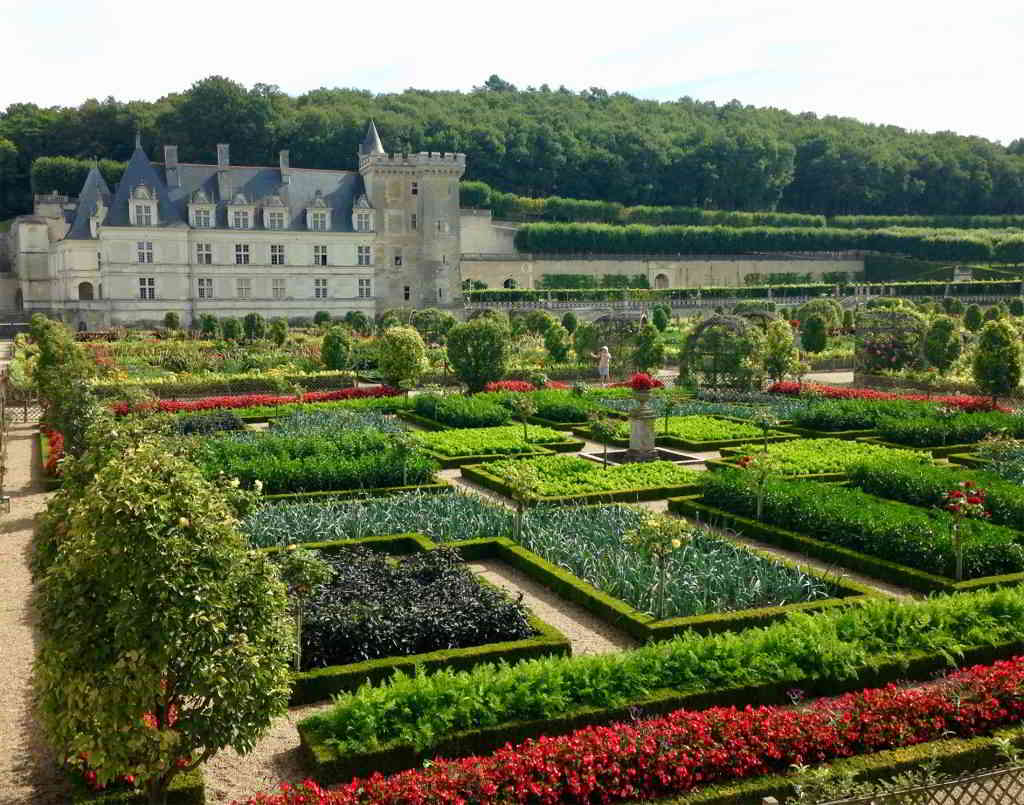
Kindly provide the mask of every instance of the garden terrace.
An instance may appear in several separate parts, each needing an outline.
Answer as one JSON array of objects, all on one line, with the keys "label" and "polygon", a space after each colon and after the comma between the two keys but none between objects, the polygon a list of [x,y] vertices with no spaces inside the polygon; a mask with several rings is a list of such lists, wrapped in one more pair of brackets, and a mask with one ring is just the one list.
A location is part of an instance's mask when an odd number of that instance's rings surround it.
[{"label": "garden terrace", "polygon": [[[761,484],[746,471],[726,469],[701,476],[701,497],[670,500],[670,511],[731,528],[746,535],[785,547],[921,591],[962,589],[1024,577],[1024,556],[1019,533],[1002,526],[978,522],[972,540],[963,547],[964,578],[973,581],[955,582],[953,576],[957,558],[951,535],[951,515],[944,511],[925,511],[918,507],[875,497],[860,490],[808,480],[767,479]],[[762,510],[760,520],[755,519],[760,499]]]},{"label": "garden terrace", "polygon": [[548,456],[539,458],[507,459],[484,464],[462,466],[462,477],[514,499],[520,496],[513,484],[520,467],[532,476],[529,482],[520,492],[528,506],[542,502],[563,503],[653,500],[694,491],[699,473],[667,461],[644,462],[610,467],[576,456]]},{"label": "garden terrace", "polygon": [[644,712],[662,712],[681,707],[789,702],[787,692],[798,686],[807,696],[826,695],[902,679],[927,679],[960,655],[962,663],[1012,655],[1022,634],[1024,591],[1016,587],[995,591],[980,591],[910,603],[880,600],[812,615],[792,614],[784,621],[756,630],[700,636],[692,632],[620,654],[590,657],[531,660],[512,667],[482,666],[468,672],[396,677],[384,685],[340,696],[332,709],[303,721],[300,728],[304,743],[318,765],[318,779],[329,783],[376,770],[388,771],[419,766],[423,759],[440,755],[452,757],[495,749],[508,741],[539,735],[560,735],[582,726],[624,720],[634,707]]},{"label": "garden terrace", "polygon": [[735,466],[739,461],[766,454],[774,460],[776,473],[785,476],[813,476],[829,480],[843,480],[852,466],[863,460],[878,457],[913,465],[930,464],[932,460],[930,454],[926,452],[885,447],[876,444],[833,438],[815,438],[794,440],[769,444],[766,452],[762,442],[752,442],[735,447],[722,448],[723,462],[707,461],[708,467]]}]

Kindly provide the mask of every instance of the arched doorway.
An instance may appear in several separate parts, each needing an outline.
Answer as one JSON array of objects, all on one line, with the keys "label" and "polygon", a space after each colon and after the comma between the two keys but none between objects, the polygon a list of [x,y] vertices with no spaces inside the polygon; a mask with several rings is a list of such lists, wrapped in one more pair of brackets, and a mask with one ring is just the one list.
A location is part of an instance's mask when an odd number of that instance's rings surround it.
[{"label": "arched doorway", "polygon": [[93,285],[89,282],[81,282],[78,286],[78,299],[84,301],[92,301],[94,298]]},{"label": "arched doorway", "polygon": [[667,275],[663,273],[660,273],[654,277],[654,289],[665,289],[669,288],[669,279]]},{"label": "arched doorway", "polygon": [[508,289],[516,289],[518,286],[517,280],[511,277],[503,281],[503,288]]}]

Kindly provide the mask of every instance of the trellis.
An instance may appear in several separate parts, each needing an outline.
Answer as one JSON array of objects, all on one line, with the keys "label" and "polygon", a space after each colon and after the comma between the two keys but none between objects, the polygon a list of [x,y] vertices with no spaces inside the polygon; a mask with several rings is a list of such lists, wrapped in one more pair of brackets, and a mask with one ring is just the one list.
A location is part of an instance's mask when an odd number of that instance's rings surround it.
[{"label": "trellis", "polygon": [[891,334],[894,342],[900,336],[907,346],[900,350],[915,364],[920,365],[923,361],[924,323],[915,313],[905,310],[886,308],[859,310],[855,318],[854,343],[854,362],[856,371],[872,371],[871,362],[878,364],[879,357],[869,355],[869,339],[876,342],[880,334]]},{"label": "trellis", "polygon": [[1024,802],[1024,766],[1011,768],[958,778],[952,781],[907,788],[864,797],[832,801],[821,805],[912,805],[1001,805]]},{"label": "trellis", "polygon": [[760,382],[760,369],[752,359],[756,351],[756,342],[762,338],[760,328],[744,316],[724,315],[714,315],[699,323],[686,339],[680,357],[680,377],[702,389],[737,391],[748,391]]}]

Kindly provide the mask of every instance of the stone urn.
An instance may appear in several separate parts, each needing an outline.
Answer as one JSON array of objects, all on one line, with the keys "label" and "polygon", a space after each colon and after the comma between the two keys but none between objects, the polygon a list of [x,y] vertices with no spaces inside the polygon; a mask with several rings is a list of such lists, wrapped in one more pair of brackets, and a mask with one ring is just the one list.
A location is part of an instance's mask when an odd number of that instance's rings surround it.
[{"label": "stone urn", "polygon": [[655,429],[656,413],[650,405],[651,395],[651,390],[634,390],[633,396],[635,404],[630,413],[630,436],[628,454],[630,461],[652,461],[657,459],[655,440]]}]

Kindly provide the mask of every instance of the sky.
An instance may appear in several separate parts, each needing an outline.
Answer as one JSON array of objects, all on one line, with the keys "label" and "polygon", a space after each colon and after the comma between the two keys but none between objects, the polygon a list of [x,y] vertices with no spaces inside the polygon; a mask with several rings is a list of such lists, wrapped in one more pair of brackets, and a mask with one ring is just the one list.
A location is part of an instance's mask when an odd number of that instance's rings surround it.
[{"label": "sky", "polygon": [[74,0],[0,0],[0,110],[15,102],[74,106],[91,97],[154,100],[216,73],[250,86],[260,81],[296,95],[318,87],[354,87],[380,93],[405,89],[468,90],[495,74],[518,86],[563,85],[574,90],[597,87],[656,100],[691,98],[842,116],[926,131],[951,130],[1007,143],[1024,135],[1020,80],[1024,73],[1024,8],[1019,0],[988,0],[969,5],[938,0],[771,2],[762,1],[613,3],[608,0],[518,0],[514,3],[386,0],[281,2]]}]

